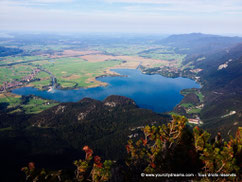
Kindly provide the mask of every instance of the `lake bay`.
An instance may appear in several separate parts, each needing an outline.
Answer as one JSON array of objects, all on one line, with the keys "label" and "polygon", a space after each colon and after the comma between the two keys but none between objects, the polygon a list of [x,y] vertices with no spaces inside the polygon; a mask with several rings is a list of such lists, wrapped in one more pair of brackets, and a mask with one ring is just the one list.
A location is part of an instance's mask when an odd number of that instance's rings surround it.
[{"label": "lake bay", "polygon": [[85,88],[81,88],[73,90],[63,90],[55,89],[51,92],[38,90],[38,89],[30,87],[24,87],[12,90],[12,92],[19,95],[33,95],[41,97],[46,99],[55,100],[61,102],[76,102],[80,100],[85,97],[94,98],[92,99],[102,100],[111,95],[119,95],[128,97],[134,100],[139,107],[143,108],[150,109],[156,112],[165,112],[170,111],[181,101],[183,97],[180,93],[181,89],[192,88],[198,88],[201,86],[194,81],[190,79],[180,77],[176,78],[170,78],[164,77],[160,75],[150,75],[142,74],[140,70],[134,69],[117,69],[112,70],[122,75],[126,75],[128,77],[106,77],[98,78],[98,80],[109,84],[105,87]]}]

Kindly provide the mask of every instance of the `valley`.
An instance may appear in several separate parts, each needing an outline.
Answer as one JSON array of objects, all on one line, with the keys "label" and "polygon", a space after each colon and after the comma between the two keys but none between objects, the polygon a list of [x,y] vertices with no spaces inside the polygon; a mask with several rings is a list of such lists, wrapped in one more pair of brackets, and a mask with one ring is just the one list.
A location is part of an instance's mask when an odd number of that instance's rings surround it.
[{"label": "valley", "polygon": [[[115,42],[108,45],[101,42],[100,45],[85,45],[81,46],[77,45],[73,45],[72,41],[68,41],[65,43],[59,42],[58,38],[53,42],[56,44],[62,44],[58,46],[43,46],[40,44],[33,41],[32,46],[23,45],[17,41],[11,44],[23,51],[20,55],[8,56],[2,57],[0,63],[0,74],[1,75],[0,91],[5,94],[11,93],[10,95],[15,97],[11,91],[14,89],[24,87],[33,87],[42,90],[47,90],[51,91],[54,88],[72,90],[70,89],[90,88],[102,86],[107,86],[107,83],[99,81],[97,78],[107,76],[119,76],[119,74],[110,70],[117,69],[126,69],[149,68],[169,66],[176,70],[185,56],[185,55],[175,53],[173,48],[166,46],[160,46],[153,44],[147,46],[143,42],[123,44],[117,43]],[[1,102],[10,104],[10,100],[6,102],[6,99],[2,99]],[[5,40],[3,44],[8,45]]]},{"label": "valley", "polygon": [[[99,78],[110,76],[121,76],[113,69],[139,69],[144,74],[159,74],[163,76],[171,78],[184,77],[192,79],[199,83],[203,87],[200,89],[187,89],[180,92],[185,97],[175,108],[168,113],[173,114],[175,113],[184,115],[191,119],[191,123],[207,124],[211,125],[210,117],[208,112],[210,107],[208,103],[208,95],[214,94],[218,97],[223,97],[224,93],[217,89],[210,91],[209,85],[211,80],[206,78],[209,69],[206,64],[207,60],[219,59],[223,56],[228,58],[223,61],[216,63],[215,72],[223,72],[230,68],[228,66],[236,63],[231,60],[240,58],[237,52],[240,51],[233,47],[242,40],[239,38],[227,38],[210,35],[196,34],[189,35],[177,35],[171,36],[165,39],[152,38],[147,45],[147,38],[132,38],[132,42],[125,39],[126,44],[122,43],[122,38],[113,40],[115,38],[109,37],[102,37],[97,38],[96,42],[91,41],[82,43],[82,39],[75,40],[70,37],[65,41],[59,41],[60,37],[57,36],[50,41],[48,46],[43,46],[43,43],[33,41],[28,45],[20,43],[17,39],[8,44],[14,46],[15,52],[17,49],[22,50],[17,55],[1,57],[0,66],[1,79],[0,88],[2,95],[0,102],[4,105],[8,105],[8,108],[14,108],[16,105],[15,101],[18,96],[11,92],[14,88],[31,87],[41,90],[49,90],[50,92],[54,89],[65,90],[73,90],[103,87],[108,87],[107,83],[99,80]],[[230,107],[211,119],[215,121],[222,119],[224,120],[232,117],[239,116],[239,108],[234,116],[221,118],[221,117],[235,110]],[[39,107],[38,113],[43,111],[45,107]],[[217,46],[211,48],[209,44],[214,44],[216,41]],[[13,98],[7,100],[3,94],[7,95]],[[8,45],[5,40],[0,46]],[[228,49],[235,50],[237,53],[231,53]],[[17,107],[14,112],[22,111]],[[203,40],[203,44],[198,44],[199,40]],[[178,37],[182,40],[177,42]],[[107,44],[105,39],[110,40]],[[238,58],[233,58],[235,54]]]},{"label": "valley", "polygon": [[[53,169],[61,168],[72,169],[71,162],[79,157],[81,152],[80,146],[89,145],[98,152],[100,156],[119,161],[125,157],[125,145],[128,139],[135,139],[141,136],[140,131],[146,125],[160,126],[167,123],[171,120],[171,115],[185,115],[188,119],[188,129],[198,126],[209,131],[213,138],[218,131],[226,139],[241,126],[242,116],[241,94],[242,56],[241,38],[227,37],[199,34],[172,35],[165,38],[155,37],[131,37],[93,36],[65,36],[53,35],[51,39],[43,34],[31,39],[25,39],[18,35],[13,39],[0,38],[0,45],[9,51],[0,57],[0,140],[4,149],[2,155],[5,164],[8,164],[5,170],[12,169],[9,165],[16,160],[17,162],[14,169],[17,175],[20,167],[29,161],[37,161],[41,167],[46,165]],[[16,151],[19,156],[11,158]],[[51,164],[48,163],[51,158]]]}]

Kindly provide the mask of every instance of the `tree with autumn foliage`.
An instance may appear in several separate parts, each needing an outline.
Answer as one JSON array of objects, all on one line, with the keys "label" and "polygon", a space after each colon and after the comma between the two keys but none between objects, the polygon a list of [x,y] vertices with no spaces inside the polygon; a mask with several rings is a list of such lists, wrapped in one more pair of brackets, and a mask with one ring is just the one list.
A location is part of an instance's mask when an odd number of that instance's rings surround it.
[{"label": "tree with autumn foliage", "polygon": [[[239,127],[237,132],[235,138],[231,137],[227,142],[223,140],[219,132],[213,141],[210,134],[197,126],[192,129],[188,124],[186,118],[181,116],[173,116],[173,120],[166,125],[158,126],[146,126],[143,130],[143,137],[128,141],[126,148],[128,155],[124,165],[119,167],[123,168],[122,173],[126,181],[161,181],[161,178],[147,178],[141,177],[141,173],[157,174],[168,173],[179,173],[206,174],[210,173],[215,174],[236,174],[236,176],[228,177],[222,176],[210,178],[208,177],[200,178],[199,176],[195,176],[187,178],[176,178],[175,181],[179,180],[188,181],[186,180],[207,181],[241,181],[242,155],[242,127]],[[29,163],[28,167],[21,168],[26,175],[26,181],[70,181],[83,182],[85,181],[100,182],[110,181],[111,177],[111,171],[112,163],[110,160],[106,160],[102,163],[101,157],[97,156],[93,156],[93,151],[89,146],[84,146],[83,149],[85,152],[85,158],[73,162],[76,167],[74,178],[66,178],[62,170],[56,171],[36,170],[34,163]]]},{"label": "tree with autumn foliage", "polygon": [[97,182],[103,182],[108,181],[111,177],[111,171],[112,161],[108,160],[105,160],[103,164],[101,161],[101,157],[97,156],[93,156],[93,150],[87,146],[84,146],[83,149],[85,151],[86,155],[85,154],[85,159],[82,159],[74,161],[74,165],[76,166],[75,174],[74,178],[70,178],[70,177],[65,175],[65,174],[62,170],[56,171],[47,171],[44,169],[40,170],[35,168],[35,166],[33,162],[29,162],[28,167],[23,167],[21,170],[24,172],[26,177],[25,180],[29,182],[35,181],[36,182],[50,182],[54,181],[63,182],[73,181],[80,182],[88,181]]},{"label": "tree with autumn foliage", "polygon": [[76,180],[80,182],[90,180],[88,181],[99,182],[104,182],[109,180],[111,176],[111,170],[112,162],[109,160],[105,160],[103,164],[101,161],[101,157],[97,156],[96,155],[93,160],[93,152],[88,146],[84,146],[83,149],[86,153],[86,156],[84,160],[80,159],[81,160],[74,161],[74,164],[77,168],[75,172]]},{"label": "tree with autumn foliage", "polygon": [[[128,178],[138,181],[145,181],[148,180],[140,177],[141,173],[192,173],[215,173],[226,174],[237,173],[237,180],[241,172],[241,158],[242,154],[241,133],[241,128],[239,128],[235,138],[231,138],[229,142],[223,142],[220,135],[218,135],[215,142],[211,143],[210,140],[210,134],[196,126],[192,132],[187,123],[187,118],[180,116],[173,116],[173,120],[166,125],[158,126],[146,126],[143,130],[143,137],[138,140],[129,140],[126,147],[129,157],[126,163],[130,170]],[[228,179],[220,176],[217,180],[224,180]],[[195,175],[194,179],[200,180]]]},{"label": "tree with autumn foliage", "polygon": [[[195,141],[194,145],[196,149],[196,150],[199,154],[200,158],[203,162],[204,165],[202,169],[202,172],[206,173],[225,174],[229,174],[234,173],[238,175],[238,179],[242,171],[241,172],[242,162],[242,129],[240,126],[238,129],[234,139],[232,136],[228,142],[223,142],[219,132],[217,136],[216,135],[215,142],[213,143],[209,143],[210,134],[207,132],[198,128],[199,127],[194,127],[193,132],[194,137]],[[223,181],[229,180],[233,180],[233,178],[229,177],[231,178],[223,179]],[[220,181],[222,181],[221,179],[220,177]]]}]

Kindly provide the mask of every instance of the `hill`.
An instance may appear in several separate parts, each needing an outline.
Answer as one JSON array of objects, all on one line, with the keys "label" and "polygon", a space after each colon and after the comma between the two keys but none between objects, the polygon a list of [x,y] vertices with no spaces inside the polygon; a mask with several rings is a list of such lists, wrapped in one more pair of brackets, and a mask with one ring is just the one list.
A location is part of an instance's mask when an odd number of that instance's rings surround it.
[{"label": "hill", "polygon": [[188,54],[193,54],[198,53],[196,54],[207,53],[211,53],[215,51],[223,49],[228,48],[240,42],[242,42],[242,38],[238,37],[227,37],[215,35],[197,33],[193,33],[189,34],[186,34],[172,35],[158,42],[164,45],[170,46],[178,48],[176,52]]},{"label": "hill", "polygon": [[[242,38],[238,37],[226,37],[213,35],[199,34],[186,34],[182,35],[173,35],[163,40],[162,44],[175,46],[177,52],[183,52],[187,54],[182,63],[182,68],[179,75],[195,79],[202,85],[202,89],[195,91],[188,91],[180,105],[175,108],[175,112],[188,116],[190,115],[185,111],[183,106],[190,104],[194,105],[198,108],[197,113],[192,115],[198,115],[204,123],[203,127],[207,129],[212,133],[216,133],[219,130],[229,134],[235,132],[238,125],[241,125],[242,119],[242,103],[241,105],[242,97],[242,86],[241,82],[242,78]],[[198,103],[197,95],[203,95]]]},{"label": "hill", "polygon": [[[53,107],[39,114],[34,115],[27,118],[19,115],[11,116],[4,116],[8,120],[9,125],[6,124],[0,131],[1,151],[1,164],[4,171],[8,173],[15,169],[15,174],[19,174],[19,170],[27,161],[34,161],[38,163],[39,167],[43,166],[54,169],[59,168],[72,168],[72,161],[80,157],[81,147],[88,144],[99,154],[104,157],[117,160],[121,158],[125,155],[125,145],[129,136],[131,138],[137,133],[140,127],[149,124],[159,124],[166,123],[170,118],[167,116],[156,114],[149,110],[138,108],[132,99],[120,96],[109,96],[103,102],[87,98],[83,99],[76,103],[63,103]],[[11,125],[11,123],[22,123],[22,127]],[[14,121],[10,123],[11,117]]]}]

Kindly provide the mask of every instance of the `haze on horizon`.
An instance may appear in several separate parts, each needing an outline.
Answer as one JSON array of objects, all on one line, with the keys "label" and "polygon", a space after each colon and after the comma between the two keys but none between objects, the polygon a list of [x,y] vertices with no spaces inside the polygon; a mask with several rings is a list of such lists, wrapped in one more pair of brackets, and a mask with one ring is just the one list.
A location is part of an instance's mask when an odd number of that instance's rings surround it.
[{"label": "haze on horizon", "polygon": [[0,32],[9,31],[27,31],[50,32],[99,32],[144,33],[159,33],[163,34],[184,33],[198,32],[225,35],[242,35],[242,1],[240,0],[177,0],[0,0]]}]

